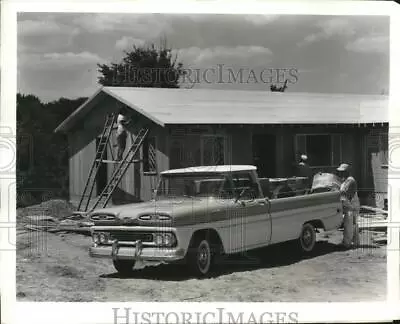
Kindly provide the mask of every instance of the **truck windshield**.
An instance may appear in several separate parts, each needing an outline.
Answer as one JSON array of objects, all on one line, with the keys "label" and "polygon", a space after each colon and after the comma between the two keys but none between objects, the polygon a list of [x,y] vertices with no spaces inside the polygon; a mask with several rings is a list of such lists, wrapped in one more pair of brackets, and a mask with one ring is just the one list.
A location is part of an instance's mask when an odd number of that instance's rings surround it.
[{"label": "truck windshield", "polygon": [[167,197],[212,197],[227,198],[232,197],[232,190],[228,178],[222,174],[200,174],[182,174],[178,175],[166,175],[162,176],[157,189],[156,198],[161,199]]}]

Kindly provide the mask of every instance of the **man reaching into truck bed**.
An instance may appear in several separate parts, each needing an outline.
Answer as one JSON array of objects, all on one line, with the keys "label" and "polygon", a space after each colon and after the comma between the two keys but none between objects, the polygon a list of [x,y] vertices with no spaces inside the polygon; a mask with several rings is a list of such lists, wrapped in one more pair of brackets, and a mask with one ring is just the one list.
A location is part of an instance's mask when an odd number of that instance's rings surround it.
[{"label": "man reaching into truck bed", "polygon": [[302,154],[300,158],[300,160],[297,166],[297,176],[301,177],[305,177],[307,179],[305,184],[308,189],[310,189],[312,184],[313,176],[312,171],[308,163],[308,159],[307,155],[303,154]]},{"label": "man reaching into truck bed", "polygon": [[345,248],[356,247],[359,243],[358,216],[360,206],[357,191],[357,184],[355,179],[351,176],[349,171],[350,167],[348,164],[342,163],[337,169],[339,177],[343,180],[340,189],[341,194],[341,198],[343,205],[343,209],[344,217],[343,224],[344,228],[343,233],[343,245]]}]

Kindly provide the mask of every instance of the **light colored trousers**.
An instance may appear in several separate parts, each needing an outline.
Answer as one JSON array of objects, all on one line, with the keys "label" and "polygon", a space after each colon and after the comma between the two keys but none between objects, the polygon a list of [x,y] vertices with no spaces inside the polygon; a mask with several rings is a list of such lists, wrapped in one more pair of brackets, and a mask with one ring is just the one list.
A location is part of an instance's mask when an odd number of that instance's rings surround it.
[{"label": "light colored trousers", "polygon": [[358,212],[353,210],[348,210],[344,212],[344,217],[343,224],[344,228],[343,233],[343,243],[346,247],[350,247],[353,243],[354,246],[358,246],[360,242],[359,236],[358,219]]}]

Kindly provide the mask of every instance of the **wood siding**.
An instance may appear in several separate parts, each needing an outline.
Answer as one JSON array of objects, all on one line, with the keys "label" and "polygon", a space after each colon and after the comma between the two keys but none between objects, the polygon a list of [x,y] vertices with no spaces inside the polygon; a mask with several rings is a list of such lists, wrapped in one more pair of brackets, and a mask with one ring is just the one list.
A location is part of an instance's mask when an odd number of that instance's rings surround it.
[{"label": "wood siding", "polygon": [[[104,125],[107,113],[117,112],[119,108],[115,100],[108,97],[87,115],[83,121],[69,133],[69,138],[70,156],[69,161],[70,183],[70,200],[75,201],[79,200],[83,191],[96,154],[96,138],[101,135]],[[130,165],[114,194],[113,199],[117,201],[121,200],[126,201],[141,201],[150,197],[152,184],[156,181],[154,176],[143,176],[143,168],[140,162]],[[152,131],[157,137],[157,150],[162,149],[156,153],[157,161],[162,169],[168,168],[168,159],[165,152],[165,134],[161,131],[159,126],[153,125]],[[126,147],[126,151],[129,149],[136,135],[143,125],[148,120],[138,114],[133,116],[134,125],[128,127],[128,135]],[[111,160],[115,159],[117,150],[115,129],[113,130],[107,150],[107,159]],[[107,163],[107,173],[109,181],[117,165],[113,163]],[[135,158],[139,160],[144,156],[141,149]],[[93,197],[99,194],[95,186],[93,192]],[[150,132],[150,136],[155,135]]]},{"label": "wood siding", "polygon": [[[129,132],[126,149],[130,147],[134,138],[144,124],[150,124],[150,131],[149,136],[154,136],[156,141],[156,153],[157,169],[155,173],[145,173],[142,163],[131,164],[120,184],[114,198],[130,201],[145,201],[151,198],[153,190],[158,182],[160,172],[171,168],[202,164],[202,137],[210,135],[219,135],[224,136],[225,140],[224,144],[225,150],[224,154],[225,164],[254,164],[252,142],[254,134],[267,134],[274,135],[276,139],[276,146],[266,155],[275,161],[275,177],[287,177],[295,174],[296,155],[295,148],[296,134],[335,134],[341,137],[341,162],[350,163],[353,167],[352,172],[358,182],[362,199],[383,208],[383,200],[387,195],[387,169],[382,168],[382,164],[387,164],[387,145],[381,144],[387,139],[388,129],[383,126],[374,130],[368,128],[343,126],[327,127],[318,125],[298,126],[275,126],[271,125],[257,126],[223,125],[219,126],[203,125],[171,125],[164,127],[155,124],[137,113],[133,115],[134,124],[128,127]],[[117,112],[118,107],[115,99],[108,97],[101,102],[68,134],[70,152],[69,167],[70,179],[69,183],[70,199],[74,201],[79,200],[83,190],[96,153],[96,139],[102,132],[105,120],[106,114],[110,112]],[[116,155],[116,137],[113,133],[107,153],[107,159],[112,160]],[[113,172],[115,164],[107,163],[107,173],[109,180]],[[337,165],[332,165],[320,171],[334,171]],[[144,153],[142,147],[136,158],[141,161]],[[95,186],[94,195],[98,194]],[[313,161],[308,162],[313,166]]]},{"label": "wood siding", "polygon": [[384,208],[384,202],[388,197],[388,169],[383,166],[388,164],[388,129],[377,129],[375,130],[371,130],[364,135],[364,154],[363,172],[366,191],[366,200],[368,204],[375,205],[380,208]]},{"label": "wood siding", "polygon": [[230,136],[231,142],[231,150],[232,164],[244,164],[244,165],[253,163],[252,146],[252,133],[250,127],[239,127],[241,126],[233,127],[233,126],[227,130]]}]

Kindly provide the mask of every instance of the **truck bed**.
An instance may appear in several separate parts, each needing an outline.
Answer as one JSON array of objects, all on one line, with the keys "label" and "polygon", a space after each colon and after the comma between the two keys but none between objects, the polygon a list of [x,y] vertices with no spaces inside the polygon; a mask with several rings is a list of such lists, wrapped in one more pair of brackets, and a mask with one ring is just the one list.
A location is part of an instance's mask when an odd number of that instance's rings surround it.
[{"label": "truck bed", "polygon": [[303,177],[293,177],[289,178],[259,178],[259,180],[264,196],[273,199],[280,198],[297,196],[306,195],[309,189],[306,184],[307,178]]}]

